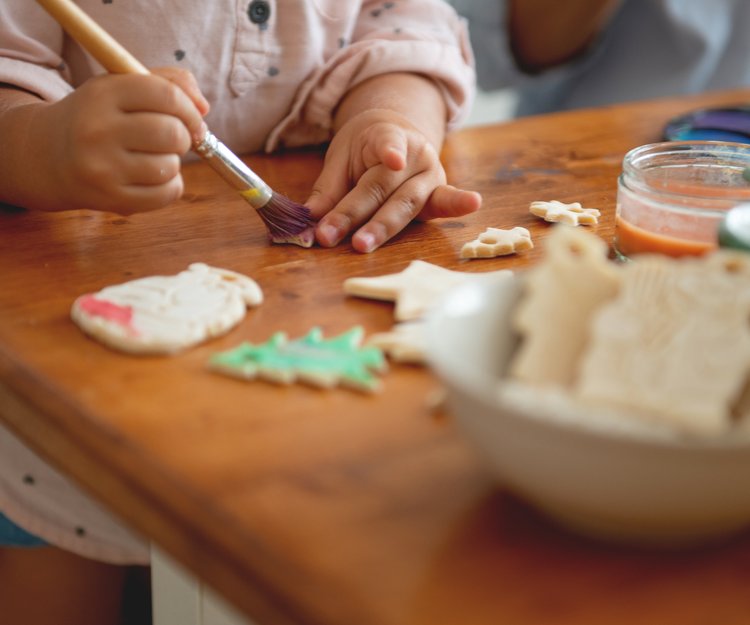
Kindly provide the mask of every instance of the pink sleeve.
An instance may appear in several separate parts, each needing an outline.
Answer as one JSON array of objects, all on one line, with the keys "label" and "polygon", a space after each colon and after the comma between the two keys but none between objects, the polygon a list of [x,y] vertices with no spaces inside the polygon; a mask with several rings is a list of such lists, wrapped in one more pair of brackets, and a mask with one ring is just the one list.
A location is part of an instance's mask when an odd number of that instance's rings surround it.
[{"label": "pink sleeve", "polygon": [[458,16],[450,5],[442,0],[419,0],[384,2],[379,0],[363,3],[350,43],[330,57],[324,65],[301,86],[290,114],[271,132],[265,149],[270,152],[281,144],[294,146],[318,143],[330,139],[333,112],[344,95],[355,85],[373,76],[394,72],[417,73],[431,78],[443,94],[449,113],[448,129],[456,128],[468,115],[475,93],[474,61],[464,20]]},{"label": "pink sleeve", "polygon": [[63,34],[61,29],[36,2],[25,0],[21,2],[0,2],[0,83],[7,83],[30,91],[47,100],[56,100],[63,97],[73,89],[68,82],[69,73],[60,53],[63,45]]}]

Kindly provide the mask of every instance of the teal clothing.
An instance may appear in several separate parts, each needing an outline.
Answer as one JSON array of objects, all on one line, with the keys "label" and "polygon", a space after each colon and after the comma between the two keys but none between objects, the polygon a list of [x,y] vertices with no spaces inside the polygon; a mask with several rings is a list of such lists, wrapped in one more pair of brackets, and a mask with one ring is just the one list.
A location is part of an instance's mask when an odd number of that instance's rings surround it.
[{"label": "teal clothing", "polygon": [[27,532],[15,524],[0,512],[0,546],[11,547],[36,547],[46,545],[45,541]]}]

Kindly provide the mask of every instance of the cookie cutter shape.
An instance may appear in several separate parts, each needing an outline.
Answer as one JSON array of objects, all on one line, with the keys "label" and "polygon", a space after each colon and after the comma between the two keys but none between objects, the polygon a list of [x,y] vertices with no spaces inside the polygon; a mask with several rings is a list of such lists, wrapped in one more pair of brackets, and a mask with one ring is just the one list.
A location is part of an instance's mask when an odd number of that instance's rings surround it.
[{"label": "cookie cutter shape", "polygon": [[489,227],[478,238],[463,245],[460,254],[460,258],[491,258],[526,251],[534,248],[530,232],[524,227],[515,227],[509,230]]},{"label": "cookie cutter shape", "polygon": [[172,354],[227,332],[243,318],[248,307],[257,306],[263,302],[263,294],[257,283],[249,277],[230,270],[212,267],[202,263],[192,263],[187,270],[171,276],[150,276],[107,287],[97,292],[83,295],[74,300],[71,310],[71,318],[88,335],[113,349],[132,354]]},{"label": "cookie cutter shape", "polygon": [[208,365],[211,370],[231,376],[247,380],[260,379],[281,384],[291,384],[298,381],[322,388],[331,388],[340,384],[361,391],[372,392],[380,389],[380,381],[375,374],[383,372],[388,368],[382,350],[372,346],[361,347],[364,331],[362,327],[356,326],[335,337],[325,339],[320,328],[316,327],[303,337],[290,341],[284,332],[277,332],[267,341],[261,344],[243,343],[234,349],[216,354],[211,358]]},{"label": "cookie cutter shape", "polygon": [[583,208],[581,204],[577,202],[567,204],[556,200],[550,201],[535,201],[530,203],[529,210],[532,214],[549,222],[557,222],[566,224],[571,226],[588,225],[597,225],[601,213],[598,209],[590,208]]},{"label": "cookie cutter shape", "polygon": [[344,292],[354,296],[396,302],[395,317],[397,321],[405,321],[417,319],[423,316],[432,305],[450,289],[469,280],[493,279],[500,275],[512,276],[512,272],[508,270],[478,273],[453,271],[424,261],[413,260],[402,272],[371,277],[354,277],[346,279],[343,284]]}]

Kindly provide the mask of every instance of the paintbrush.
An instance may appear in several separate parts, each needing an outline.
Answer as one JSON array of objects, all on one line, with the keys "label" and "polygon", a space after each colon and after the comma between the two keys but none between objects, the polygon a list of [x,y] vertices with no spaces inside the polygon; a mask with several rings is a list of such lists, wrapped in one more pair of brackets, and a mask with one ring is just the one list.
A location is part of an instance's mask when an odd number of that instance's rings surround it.
[{"label": "paintbrush", "polygon": [[[308,208],[277,193],[207,129],[204,138],[193,145],[193,150],[236,190],[256,211],[267,227],[270,239],[277,243],[291,243],[309,248],[314,242],[313,222]],[[88,52],[110,73],[126,73],[149,74],[149,70],[135,58],[89,16],[70,0],[36,0],[40,5]]]}]

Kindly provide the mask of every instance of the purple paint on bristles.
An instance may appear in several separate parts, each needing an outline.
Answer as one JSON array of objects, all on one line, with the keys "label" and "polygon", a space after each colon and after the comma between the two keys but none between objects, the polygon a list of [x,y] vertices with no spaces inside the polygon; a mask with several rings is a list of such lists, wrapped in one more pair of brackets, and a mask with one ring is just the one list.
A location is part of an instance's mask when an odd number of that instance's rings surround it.
[{"label": "purple paint on bristles", "polygon": [[268,229],[270,241],[277,243],[290,243],[305,247],[311,247],[314,241],[313,222],[309,208],[272,191],[270,187],[247,165],[209,131],[206,131],[204,137],[193,149],[223,178],[240,192],[241,196],[254,208]]},{"label": "purple paint on bristles", "polygon": [[314,242],[314,222],[309,208],[275,192],[267,204],[260,208],[256,209],[259,215],[266,225],[271,241],[275,243],[290,243],[305,247],[311,247]]}]

